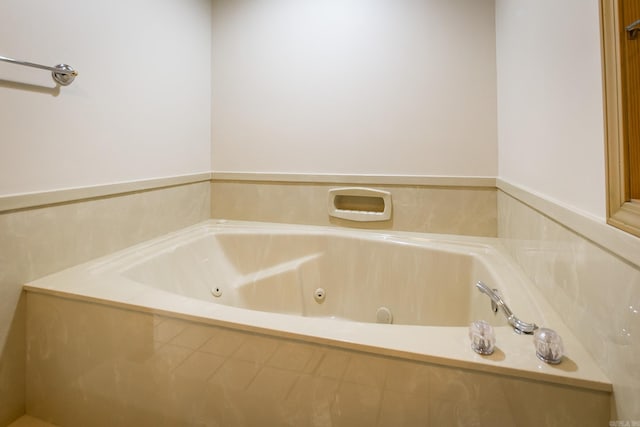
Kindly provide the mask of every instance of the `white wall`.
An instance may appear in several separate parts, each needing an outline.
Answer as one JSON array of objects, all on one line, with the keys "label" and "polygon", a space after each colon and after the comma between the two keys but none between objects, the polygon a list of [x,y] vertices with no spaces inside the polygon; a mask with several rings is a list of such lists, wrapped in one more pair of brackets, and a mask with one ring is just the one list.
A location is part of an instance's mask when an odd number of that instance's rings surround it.
[{"label": "white wall", "polygon": [[259,2],[222,0],[213,1],[213,67],[210,72],[210,2],[206,0],[142,0],[101,4],[70,0],[60,2],[6,0],[0,3],[0,54],[50,64],[67,61],[81,71],[77,81],[57,93],[31,85],[54,86],[47,72],[0,63],[0,195],[115,182],[213,170],[240,171],[454,175],[496,175],[498,162],[500,177],[603,219],[605,210],[604,171],[599,32],[597,0],[496,0],[499,155],[496,140],[496,97],[493,0],[326,0],[263,0]]},{"label": "white wall", "polygon": [[92,185],[210,171],[210,0],[141,0],[108,2],[21,0],[5,0],[0,3],[0,55],[51,65],[66,61],[80,72],[73,85],[61,88],[58,94],[50,89],[54,84],[48,72],[20,67],[0,62],[0,195]]},{"label": "white wall", "polygon": [[605,173],[599,11],[598,0],[496,0],[496,13],[498,96],[499,176],[509,182],[523,187],[562,204],[604,220],[606,210],[605,189]]},{"label": "white wall", "polygon": [[215,171],[399,174],[495,176],[497,171],[494,0],[270,0],[255,1],[215,0],[213,4],[212,85],[212,164]]}]

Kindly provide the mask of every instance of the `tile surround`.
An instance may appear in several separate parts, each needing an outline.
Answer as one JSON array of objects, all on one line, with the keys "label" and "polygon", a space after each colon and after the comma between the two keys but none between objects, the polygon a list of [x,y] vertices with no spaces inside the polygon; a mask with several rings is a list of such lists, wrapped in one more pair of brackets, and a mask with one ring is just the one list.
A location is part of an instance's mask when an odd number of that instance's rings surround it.
[{"label": "tile surround", "polygon": [[635,265],[500,190],[498,197],[499,236],[507,249],[573,332],[591,354],[612,382],[614,387],[613,420],[640,421],[640,324],[640,266]]},{"label": "tile surround", "polygon": [[[3,200],[1,207],[14,209],[0,212],[0,424],[4,426],[24,413],[24,366],[25,352],[23,336],[24,332],[24,304],[21,300],[22,285],[28,281],[171,231],[208,219],[210,215],[210,200],[209,181],[187,184],[69,203],[57,198],[58,205],[24,208],[25,199],[18,196]],[[27,196],[27,202],[38,205],[42,202],[49,203],[59,195],[49,195],[44,199],[35,194]],[[168,185],[170,181],[162,180],[161,184]],[[14,210],[19,204],[22,208]],[[125,185],[128,190],[132,185]]]},{"label": "tile surround", "polygon": [[[325,183],[229,180],[214,180],[212,184],[211,203],[212,217],[239,220],[274,222],[298,224],[329,225],[363,228],[397,230],[496,237],[497,231],[496,194],[495,187],[470,186],[457,186],[447,187],[435,185],[392,185],[357,183]],[[333,218],[327,215],[328,189],[353,185],[369,187],[391,192],[393,201],[392,219],[388,221],[361,223]]]},{"label": "tile surround", "polygon": [[[489,185],[482,181],[466,186],[460,181],[454,182],[455,188],[443,188],[431,182],[419,181],[385,185],[385,180],[374,182],[376,188],[392,188],[397,216],[392,223],[377,225],[382,228],[496,236],[504,239],[505,246],[605,370],[614,384],[615,402],[611,419],[640,421],[640,365],[635,361],[640,353],[639,333],[640,269],[628,259],[636,253],[625,239],[622,257],[607,249],[607,231],[600,232],[597,244]],[[0,396],[21,396],[24,358],[24,301],[20,301],[20,286],[26,281],[151,237],[213,216],[299,223],[343,225],[326,219],[326,189],[342,185],[336,177],[311,185],[304,176],[292,182],[253,182],[250,177],[214,176],[214,181],[72,203],[56,200],[59,205],[0,212],[0,262],[9,268],[0,269],[0,341],[3,345],[0,361]],[[158,353],[155,372],[172,365],[176,377],[185,384],[196,380],[197,367],[207,362],[211,367],[207,374],[235,372],[224,362],[240,348],[245,337],[228,331],[207,339],[206,329],[180,330],[182,322],[153,316],[152,326],[166,325],[158,330],[158,340],[145,338]],[[528,412],[516,404],[500,411],[473,410],[445,399],[435,399],[424,412],[418,411],[414,393],[422,393],[420,382],[403,384],[387,375],[386,388],[376,393],[345,388],[344,399],[355,394],[379,403],[379,423],[394,417],[408,425],[422,425],[456,413],[460,419],[483,426],[488,418],[498,425],[511,424],[518,411]],[[327,396],[338,396],[352,353],[340,350],[323,353],[297,349],[299,358],[292,362],[299,370],[305,358],[310,357],[289,393],[301,398],[293,406],[307,407],[309,412],[299,411],[290,418],[319,426],[336,415],[350,417]],[[24,413],[24,402],[18,399],[0,401],[0,426]],[[274,368],[267,375],[276,375],[283,367],[277,347],[264,366]],[[210,410],[224,419],[241,420],[244,415],[231,407],[231,414]],[[314,408],[302,401],[308,386],[318,401]],[[195,356],[182,351],[200,345],[203,355]],[[130,360],[139,360],[145,353],[125,352]],[[502,383],[500,389],[517,395],[518,389]],[[226,396],[224,389],[211,386],[213,396]],[[414,410],[398,411],[399,403]],[[237,360],[250,366],[256,367],[256,362]],[[414,366],[403,365],[407,372],[414,372]],[[151,334],[146,330],[137,335],[142,338]],[[10,203],[27,203],[22,199],[13,199]],[[432,367],[420,366],[436,376]]]}]

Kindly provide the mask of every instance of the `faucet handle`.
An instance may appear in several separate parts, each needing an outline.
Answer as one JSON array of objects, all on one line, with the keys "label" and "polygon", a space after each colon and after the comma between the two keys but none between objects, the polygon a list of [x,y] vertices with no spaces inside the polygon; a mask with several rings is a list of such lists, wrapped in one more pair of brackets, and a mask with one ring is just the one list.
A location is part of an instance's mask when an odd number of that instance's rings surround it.
[{"label": "faucet handle", "polygon": [[546,328],[539,328],[534,334],[534,343],[536,350],[536,354],[539,359],[550,364],[557,364],[561,362],[564,350],[561,337],[554,330]]},{"label": "faucet handle", "polygon": [[495,334],[492,326],[484,320],[479,320],[471,323],[469,327],[469,337],[471,341],[471,348],[477,353],[483,355],[489,355],[494,352],[495,344]]}]

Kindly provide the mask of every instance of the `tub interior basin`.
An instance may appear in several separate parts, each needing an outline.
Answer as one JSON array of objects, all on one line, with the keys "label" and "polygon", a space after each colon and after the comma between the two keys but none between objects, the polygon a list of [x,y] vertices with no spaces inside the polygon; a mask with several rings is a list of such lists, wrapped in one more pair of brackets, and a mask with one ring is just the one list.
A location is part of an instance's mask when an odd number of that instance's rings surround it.
[{"label": "tub interior basin", "polygon": [[[487,248],[458,245],[439,245],[376,234],[369,236],[350,236],[343,233],[300,233],[276,230],[267,232],[255,231],[219,231],[165,247],[124,263],[118,273],[131,280],[169,292],[216,303],[247,309],[312,317],[327,317],[363,322],[391,322],[398,324],[438,326],[464,326],[477,319],[484,319],[497,326],[506,325],[504,317],[491,312],[490,301],[474,287],[479,279],[493,287],[500,288],[500,278],[492,272],[484,258]],[[519,315],[526,307],[510,307]]]}]

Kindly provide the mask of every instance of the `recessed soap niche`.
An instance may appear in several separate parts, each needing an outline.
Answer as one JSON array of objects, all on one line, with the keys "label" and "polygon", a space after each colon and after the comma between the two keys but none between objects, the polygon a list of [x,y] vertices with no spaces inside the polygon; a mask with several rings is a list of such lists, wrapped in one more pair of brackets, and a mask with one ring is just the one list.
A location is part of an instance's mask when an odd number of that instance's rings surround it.
[{"label": "recessed soap niche", "polygon": [[342,188],[329,189],[328,208],[328,212],[330,216],[343,219],[362,222],[391,220],[392,211],[392,204],[391,193],[386,191],[362,187],[346,187]]}]

